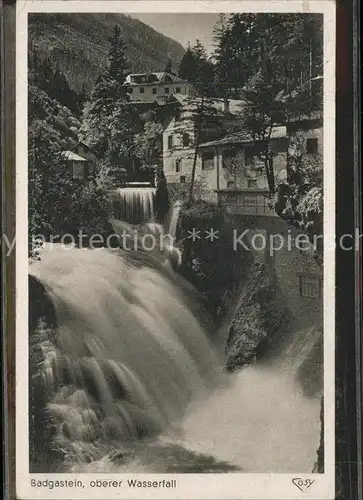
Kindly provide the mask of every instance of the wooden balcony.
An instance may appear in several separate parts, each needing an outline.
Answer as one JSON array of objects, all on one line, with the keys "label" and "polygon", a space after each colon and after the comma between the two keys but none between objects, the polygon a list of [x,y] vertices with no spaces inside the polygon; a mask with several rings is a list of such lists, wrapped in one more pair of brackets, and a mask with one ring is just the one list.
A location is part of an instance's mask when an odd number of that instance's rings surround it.
[{"label": "wooden balcony", "polygon": [[225,208],[229,212],[233,214],[260,216],[278,217],[275,211],[268,206],[268,194],[266,191],[248,190],[233,190],[229,189],[227,190],[221,190],[217,191],[218,199],[218,205]]}]

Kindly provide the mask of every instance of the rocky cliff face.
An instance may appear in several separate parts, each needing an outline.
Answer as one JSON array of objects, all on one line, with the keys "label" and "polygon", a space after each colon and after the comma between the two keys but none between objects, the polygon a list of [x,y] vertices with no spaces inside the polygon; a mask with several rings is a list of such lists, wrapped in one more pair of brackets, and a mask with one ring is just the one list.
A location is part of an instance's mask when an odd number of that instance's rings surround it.
[{"label": "rocky cliff face", "polygon": [[278,355],[279,346],[285,338],[289,337],[291,330],[289,314],[284,305],[271,274],[261,262],[255,262],[251,267],[247,282],[232,320],[226,345],[227,365],[227,370],[234,371],[245,365],[260,359]]},{"label": "rocky cliff face", "polygon": [[234,312],[230,326],[226,349],[226,366],[229,371],[234,371],[248,364],[258,361],[272,363],[277,362],[293,371],[306,396],[315,396],[321,393],[323,388],[323,337],[320,325],[316,325],[300,330],[295,329],[289,312],[280,293],[273,275],[265,267],[262,263],[255,263],[251,267],[247,283],[238,302],[238,306]]}]

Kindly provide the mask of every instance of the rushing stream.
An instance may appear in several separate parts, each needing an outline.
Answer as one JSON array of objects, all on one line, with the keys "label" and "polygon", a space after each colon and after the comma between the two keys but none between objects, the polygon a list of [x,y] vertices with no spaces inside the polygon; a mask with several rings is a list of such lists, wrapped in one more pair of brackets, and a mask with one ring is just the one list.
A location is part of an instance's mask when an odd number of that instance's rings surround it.
[{"label": "rushing stream", "polygon": [[116,218],[126,221],[132,224],[137,224],[153,220],[155,215],[154,210],[154,204],[156,189],[151,187],[146,188],[144,187],[127,187],[123,188],[119,188],[114,192],[112,197],[113,199],[114,210]]},{"label": "rushing stream", "polygon": [[[133,253],[106,249],[88,250],[59,248],[43,252],[41,260],[31,265],[31,275],[41,284],[55,312],[55,329],[40,323],[30,338],[31,400],[31,424],[34,455],[31,459],[33,470],[46,470],[46,448],[58,451],[50,470],[121,472],[194,472],[227,471],[266,472],[310,472],[315,461],[320,432],[319,399],[305,397],[294,375],[294,364],[287,365],[286,356],[267,366],[257,365],[229,375],[224,372],[221,353],[216,353],[211,341],[211,336],[199,320],[202,314],[195,291],[177,275],[165,261],[142,252]],[[308,333],[298,337],[298,344],[302,346]],[[47,427],[51,429],[49,436],[44,434]]]}]

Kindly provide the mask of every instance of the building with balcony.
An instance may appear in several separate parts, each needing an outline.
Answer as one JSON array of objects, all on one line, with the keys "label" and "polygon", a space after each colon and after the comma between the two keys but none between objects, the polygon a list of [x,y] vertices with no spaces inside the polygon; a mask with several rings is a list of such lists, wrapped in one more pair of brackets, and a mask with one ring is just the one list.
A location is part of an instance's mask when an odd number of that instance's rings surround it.
[{"label": "building with balcony", "polygon": [[[198,97],[179,95],[172,95],[164,107],[166,115],[163,137],[163,168],[169,191],[182,191],[183,185],[190,184],[194,162],[196,160],[196,182],[197,188],[203,191],[202,198],[217,202],[217,192],[221,175],[218,162],[218,155],[214,146],[204,148],[203,145],[218,140],[234,127],[238,127],[245,101],[239,100],[229,100],[210,98],[203,100]],[[198,135],[198,151],[195,155],[195,147]],[[198,120],[202,122],[197,126]],[[203,112],[200,111],[203,105]]]},{"label": "building with balcony", "polygon": [[[246,132],[242,130],[239,121],[243,108],[243,101],[226,103],[222,100],[216,100],[211,104],[214,109],[201,128],[201,139],[195,157],[195,116],[200,100],[196,105],[179,95],[180,106],[175,107],[172,115],[165,128],[163,136],[163,162],[170,198],[175,199],[186,195],[191,178],[194,160],[196,156],[195,189],[195,196],[217,204],[233,217],[242,228],[249,228],[247,241],[257,238],[261,242],[267,242],[259,250],[255,250],[256,257],[261,259],[271,271],[296,328],[304,328],[321,322],[323,311],[322,307],[323,279],[322,269],[316,262],[313,250],[309,244],[302,251],[296,243],[303,233],[279,217],[269,204],[269,190],[263,163],[260,158],[259,144]],[[288,150],[291,137],[298,139],[302,154],[310,155],[312,160],[323,153],[323,125],[321,115],[317,114],[290,119],[289,123],[274,126],[269,144],[272,155],[276,186],[280,182],[288,182]],[[278,251],[271,251],[270,242],[273,235],[281,236],[284,244]],[[240,130],[228,134],[234,127]]]},{"label": "building with balcony", "polygon": [[164,72],[147,72],[149,73],[128,74],[124,84],[128,89],[131,101],[142,101],[151,103],[155,101],[162,103],[166,101],[172,94],[189,95],[194,95],[195,93],[193,88],[190,83],[172,74]]}]

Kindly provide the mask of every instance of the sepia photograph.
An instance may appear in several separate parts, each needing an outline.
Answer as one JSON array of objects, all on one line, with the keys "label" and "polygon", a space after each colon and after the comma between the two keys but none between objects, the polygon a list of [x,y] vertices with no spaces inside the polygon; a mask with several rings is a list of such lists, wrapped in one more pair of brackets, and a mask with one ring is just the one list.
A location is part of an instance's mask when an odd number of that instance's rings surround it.
[{"label": "sepia photograph", "polygon": [[[213,2],[210,9],[158,9],[146,1],[114,9],[78,7],[80,2],[42,10],[42,2],[23,14],[26,24],[22,36],[22,130],[23,161],[18,161],[26,250],[21,250],[24,290],[21,326],[16,333],[24,361],[21,371],[22,431],[22,471],[27,498],[302,498],[330,498],[334,487],[334,367],[334,300],[334,253],[327,250],[327,230],[334,232],[334,168],[328,132],[334,125],[334,89],[327,30],[335,31],[322,9],[280,8],[254,8]],[[185,490],[201,478],[201,492]],[[267,485],[277,477],[285,491]]]}]

